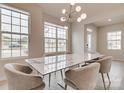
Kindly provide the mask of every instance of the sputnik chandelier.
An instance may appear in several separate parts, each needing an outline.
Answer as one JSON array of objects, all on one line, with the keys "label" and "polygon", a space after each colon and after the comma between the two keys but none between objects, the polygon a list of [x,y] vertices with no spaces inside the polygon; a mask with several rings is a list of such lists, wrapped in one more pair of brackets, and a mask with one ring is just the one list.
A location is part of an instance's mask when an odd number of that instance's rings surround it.
[{"label": "sputnik chandelier", "polygon": [[[81,6],[74,4],[76,3],[71,3],[68,10],[66,9],[62,9],[62,12],[63,16],[59,19],[63,22],[69,22],[69,23],[74,21],[77,20],[77,22],[81,22],[83,20],[87,18],[87,14],[84,12],[82,12],[82,10]],[[80,14],[80,15],[79,16],[79,14]]]}]

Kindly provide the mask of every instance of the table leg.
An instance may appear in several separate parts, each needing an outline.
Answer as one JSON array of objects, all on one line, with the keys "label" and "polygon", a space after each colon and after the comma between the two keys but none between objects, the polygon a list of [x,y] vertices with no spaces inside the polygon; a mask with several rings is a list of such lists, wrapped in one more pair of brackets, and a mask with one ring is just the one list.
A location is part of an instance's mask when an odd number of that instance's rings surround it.
[{"label": "table leg", "polygon": [[61,69],[61,75],[63,81],[63,73]]},{"label": "table leg", "polygon": [[63,86],[66,86],[59,83],[57,83],[61,88],[65,89],[65,87]]},{"label": "table leg", "polygon": [[50,85],[51,73],[49,73],[49,88],[50,86]]},{"label": "table leg", "polygon": [[58,81],[57,83],[61,88],[65,89],[64,85],[65,86],[64,80],[63,82],[64,78],[62,69],[60,70],[61,74],[62,81]]}]

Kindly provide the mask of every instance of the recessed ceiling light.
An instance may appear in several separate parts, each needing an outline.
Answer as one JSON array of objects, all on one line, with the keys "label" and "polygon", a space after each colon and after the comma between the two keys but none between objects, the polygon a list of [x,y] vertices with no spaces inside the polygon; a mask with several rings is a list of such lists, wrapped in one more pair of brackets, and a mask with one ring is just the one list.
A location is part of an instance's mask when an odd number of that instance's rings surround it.
[{"label": "recessed ceiling light", "polygon": [[93,30],[89,28],[87,28],[87,29],[88,32],[92,32]]},{"label": "recessed ceiling light", "polygon": [[76,4],[72,2],[69,4],[74,5]]},{"label": "recessed ceiling light", "polygon": [[113,20],[112,19],[108,19],[109,22]]}]

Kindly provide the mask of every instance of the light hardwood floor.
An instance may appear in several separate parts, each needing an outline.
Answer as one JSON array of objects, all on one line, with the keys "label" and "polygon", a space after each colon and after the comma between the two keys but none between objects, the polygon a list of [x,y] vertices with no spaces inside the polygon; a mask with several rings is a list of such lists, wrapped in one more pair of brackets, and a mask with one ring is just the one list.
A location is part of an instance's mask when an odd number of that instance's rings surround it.
[{"label": "light hardwood floor", "polygon": [[[124,71],[124,62],[120,62],[114,61],[113,60],[111,69],[110,74],[111,83],[110,87],[107,87],[111,90],[124,90],[124,73],[123,75]],[[44,80],[46,84],[45,90],[49,90],[47,89],[52,90],[62,90],[62,89],[59,85],[58,87],[57,81],[62,81],[61,75],[59,71],[56,76],[56,78],[54,72],[52,75],[51,81],[51,85],[52,86],[48,87],[48,76],[45,76]],[[96,87],[95,89],[98,90],[102,90],[104,89],[102,79],[100,74],[99,74]],[[1,81],[0,82],[0,88],[1,90],[5,90],[8,89],[7,86],[7,81],[5,80]],[[105,74],[105,79],[106,85],[108,85],[108,81],[106,76]],[[68,89],[73,89],[69,87],[68,87]]]}]

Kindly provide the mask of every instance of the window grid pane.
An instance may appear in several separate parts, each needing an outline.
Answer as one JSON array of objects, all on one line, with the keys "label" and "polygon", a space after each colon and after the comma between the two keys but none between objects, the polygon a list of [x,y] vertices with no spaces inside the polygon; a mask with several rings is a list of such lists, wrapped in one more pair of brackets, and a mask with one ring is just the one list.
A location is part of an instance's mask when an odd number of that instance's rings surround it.
[{"label": "window grid pane", "polygon": [[8,16],[2,14],[1,16],[1,20],[3,23],[7,23],[11,24],[11,18],[12,17]]},{"label": "window grid pane", "polygon": [[54,38],[56,38],[56,28],[54,27],[45,25],[45,31],[44,29],[45,35],[45,37]]},{"label": "window grid pane", "polygon": [[12,24],[15,25],[20,25],[20,18],[18,18],[12,17]]},{"label": "window grid pane", "polygon": [[11,34],[7,34],[3,33],[2,36],[2,44],[1,49],[6,49],[11,50],[10,46],[11,44]]},{"label": "window grid pane", "polygon": [[56,39],[50,39],[46,38],[45,41],[45,49],[46,53],[56,52]]},{"label": "window grid pane", "polygon": [[107,37],[108,45],[108,49],[116,50],[117,49],[121,49],[121,31],[117,31],[115,32],[111,32],[107,33]]},{"label": "window grid pane", "polygon": [[57,37],[61,39],[66,39],[66,30],[62,28],[57,28]]},{"label": "window grid pane", "polygon": [[28,56],[28,20],[29,16],[28,18],[29,15],[22,14],[21,12],[17,12],[9,9],[10,10],[2,8],[1,9],[1,38],[2,36],[1,41],[1,58],[16,57],[24,56]]},{"label": "window grid pane", "polygon": [[10,15],[11,17],[11,10],[5,9],[6,8],[1,8],[1,13],[6,15]]},{"label": "window grid pane", "polygon": [[11,24],[9,24],[1,23],[1,31],[4,32],[11,32]]},{"label": "window grid pane", "polygon": [[20,26],[12,25],[12,32],[19,33],[20,33]]},{"label": "window grid pane", "polygon": [[20,18],[20,13],[12,11],[12,16],[15,17]]},{"label": "window grid pane", "polygon": [[66,40],[58,40],[58,52],[66,51]]}]

